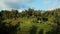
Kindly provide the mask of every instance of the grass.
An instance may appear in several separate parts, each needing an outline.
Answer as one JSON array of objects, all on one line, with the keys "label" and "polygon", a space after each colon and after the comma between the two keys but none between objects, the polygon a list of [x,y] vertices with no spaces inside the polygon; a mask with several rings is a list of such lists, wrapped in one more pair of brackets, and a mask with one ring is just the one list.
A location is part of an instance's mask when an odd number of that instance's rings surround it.
[{"label": "grass", "polygon": [[[32,20],[36,20],[36,18],[29,18],[25,17],[23,18],[19,18],[19,20],[18,21],[14,19],[7,19],[3,21],[8,23],[11,22],[13,23],[10,23],[14,25],[18,22],[20,22],[21,32],[23,31],[29,31],[29,30],[32,26],[33,25],[37,26],[38,30],[37,28],[37,34],[41,28],[42,29],[44,30],[44,34],[48,31],[49,31],[53,28],[51,24],[50,26],[47,20],[47,22],[37,23],[32,23]],[[23,34],[28,34],[28,32],[24,32]],[[21,34],[22,34],[23,33],[21,33]]]}]

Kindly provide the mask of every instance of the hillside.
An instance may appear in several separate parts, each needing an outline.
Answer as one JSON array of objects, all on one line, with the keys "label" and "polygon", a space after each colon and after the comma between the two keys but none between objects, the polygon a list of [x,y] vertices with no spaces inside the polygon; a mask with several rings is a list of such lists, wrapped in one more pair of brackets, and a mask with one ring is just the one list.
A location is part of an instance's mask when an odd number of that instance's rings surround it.
[{"label": "hillside", "polygon": [[42,10],[36,10],[29,8],[28,10],[24,10],[21,12],[20,12],[17,10],[10,10],[12,11],[4,10],[0,11],[0,34],[60,34],[60,8],[54,10],[41,12],[44,10],[40,11]]}]

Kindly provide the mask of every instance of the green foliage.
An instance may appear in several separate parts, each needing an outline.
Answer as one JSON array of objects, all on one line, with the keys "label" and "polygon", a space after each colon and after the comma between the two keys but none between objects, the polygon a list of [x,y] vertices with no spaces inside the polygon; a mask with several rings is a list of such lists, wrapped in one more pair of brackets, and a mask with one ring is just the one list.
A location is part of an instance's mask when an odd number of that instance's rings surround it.
[{"label": "green foliage", "polygon": [[43,29],[41,29],[38,34],[43,34]]},{"label": "green foliage", "polygon": [[[18,12],[18,10],[10,10],[12,11],[4,10],[0,11],[0,34],[6,34],[4,33],[9,34],[17,34],[17,31],[19,34],[56,34],[60,34],[60,8],[54,10],[42,12],[41,10],[35,10],[30,8],[27,10],[25,10],[21,12]],[[27,31],[26,30],[29,32],[25,32],[22,31]],[[20,31],[17,30],[22,30]],[[22,32],[24,32],[23,33],[20,33]],[[19,24],[20,22],[20,26]],[[32,27],[32,25],[33,25],[33,26]],[[30,27],[31,27],[31,28],[30,29]],[[21,28],[22,29],[20,29],[20,28]],[[38,30],[39,30],[39,31],[38,32]]]},{"label": "green foliage", "polygon": [[[21,24],[19,22],[16,25],[13,25],[10,23],[3,22],[2,17],[0,21],[0,34],[17,34],[18,29],[20,29],[19,25]],[[19,27],[19,28],[18,28]]]},{"label": "green foliage", "polygon": [[36,34],[37,30],[37,27],[33,25],[31,29],[30,30],[30,34]]}]

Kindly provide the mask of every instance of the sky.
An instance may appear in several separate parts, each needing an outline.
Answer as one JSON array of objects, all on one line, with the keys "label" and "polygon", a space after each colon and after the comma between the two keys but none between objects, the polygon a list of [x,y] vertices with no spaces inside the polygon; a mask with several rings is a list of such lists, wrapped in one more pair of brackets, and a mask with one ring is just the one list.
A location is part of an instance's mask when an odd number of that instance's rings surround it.
[{"label": "sky", "polygon": [[29,9],[27,8],[32,8],[38,10],[52,10],[58,8],[60,8],[60,0],[0,0],[0,10],[7,10],[16,9],[21,11],[22,10]]}]

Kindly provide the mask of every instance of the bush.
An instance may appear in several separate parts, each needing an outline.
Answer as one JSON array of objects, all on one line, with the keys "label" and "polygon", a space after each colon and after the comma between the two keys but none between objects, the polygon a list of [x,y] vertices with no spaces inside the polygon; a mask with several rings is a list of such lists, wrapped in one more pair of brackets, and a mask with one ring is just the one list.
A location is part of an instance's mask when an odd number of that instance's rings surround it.
[{"label": "bush", "polygon": [[30,34],[36,34],[37,30],[37,27],[33,25],[31,29],[30,30]]}]

